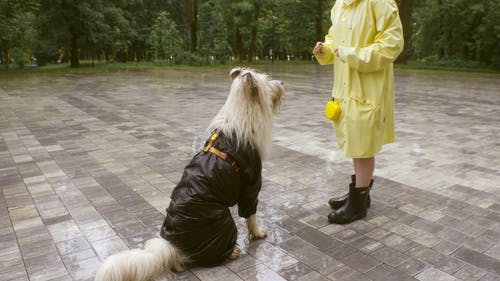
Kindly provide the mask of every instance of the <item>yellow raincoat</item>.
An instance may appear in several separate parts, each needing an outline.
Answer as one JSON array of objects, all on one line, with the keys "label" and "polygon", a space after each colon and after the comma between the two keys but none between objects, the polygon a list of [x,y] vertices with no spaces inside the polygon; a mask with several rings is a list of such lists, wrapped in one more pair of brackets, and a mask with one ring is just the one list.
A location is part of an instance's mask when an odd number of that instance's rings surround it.
[{"label": "yellow raincoat", "polygon": [[[382,145],[393,142],[395,138],[394,123],[394,81],[393,62],[403,49],[403,34],[397,6],[394,0],[337,0],[331,11],[332,26],[326,36],[321,54],[315,54],[319,63],[323,65],[334,63],[334,83],[332,95],[339,100],[342,110],[340,118],[333,123],[339,148],[343,150],[346,156],[350,158],[366,158],[373,157],[381,149]],[[337,47],[339,58],[333,53]]]}]

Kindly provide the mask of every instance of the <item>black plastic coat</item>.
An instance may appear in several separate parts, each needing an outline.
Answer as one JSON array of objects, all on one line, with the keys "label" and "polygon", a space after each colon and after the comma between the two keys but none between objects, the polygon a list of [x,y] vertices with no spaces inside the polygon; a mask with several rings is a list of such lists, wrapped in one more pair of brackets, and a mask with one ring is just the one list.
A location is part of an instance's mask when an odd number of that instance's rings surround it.
[{"label": "black plastic coat", "polygon": [[161,236],[170,242],[179,249],[188,257],[189,263],[202,266],[215,266],[225,261],[232,252],[236,244],[237,234],[236,225],[228,208],[238,203],[238,212],[239,216],[246,218],[256,213],[257,199],[261,186],[261,159],[257,150],[248,146],[236,150],[236,141],[221,134],[212,146],[228,154],[235,159],[240,168],[239,174],[232,168],[229,163],[212,153],[202,151],[195,155],[184,171],[182,178],[173,191],[165,220],[161,230]]}]

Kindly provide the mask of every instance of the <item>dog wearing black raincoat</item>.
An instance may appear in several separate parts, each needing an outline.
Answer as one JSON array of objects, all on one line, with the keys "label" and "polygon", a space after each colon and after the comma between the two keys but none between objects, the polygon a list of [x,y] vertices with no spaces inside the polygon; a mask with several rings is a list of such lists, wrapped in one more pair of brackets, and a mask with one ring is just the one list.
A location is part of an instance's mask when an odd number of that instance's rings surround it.
[{"label": "dog wearing black raincoat", "polygon": [[209,266],[218,265],[229,259],[236,259],[240,254],[236,247],[237,229],[229,208],[237,204],[239,216],[246,218],[250,238],[258,239],[266,237],[266,231],[258,227],[256,220],[256,211],[261,184],[262,159],[267,156],[271,142],[271,133],[273,117],[278,113],[284,92],[283,82],[276,80],[272,80],[265,74],[249,68],[233,68],[229,74],[233,81],[226,102],[212,121],[207,130],[209,137],[203,150],[196,154],[184,170],[183,176],[171,194],[171,201],[160,234],[162,238],[155,238],[147,241],[143,249],[130,250],[108,257],[97,273],[95,281],[128,281],[151,280],[171,271],[181,271],[186,265]]}]

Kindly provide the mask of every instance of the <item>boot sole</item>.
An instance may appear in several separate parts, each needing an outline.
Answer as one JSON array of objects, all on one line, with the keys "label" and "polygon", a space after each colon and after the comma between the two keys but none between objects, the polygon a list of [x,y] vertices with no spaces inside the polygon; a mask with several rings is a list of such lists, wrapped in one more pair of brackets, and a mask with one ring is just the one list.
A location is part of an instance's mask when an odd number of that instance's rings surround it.
[{"label": "boot sole", "polygon": [[[341,200],[335,199],[330,199],[329,204],[332,209],[336,210],[340,208],[346,203],[347,199],[339,199]],[[368,196],[367,201],[367,208],[370,208],[371,204],[371,201],[370,196]]]}]

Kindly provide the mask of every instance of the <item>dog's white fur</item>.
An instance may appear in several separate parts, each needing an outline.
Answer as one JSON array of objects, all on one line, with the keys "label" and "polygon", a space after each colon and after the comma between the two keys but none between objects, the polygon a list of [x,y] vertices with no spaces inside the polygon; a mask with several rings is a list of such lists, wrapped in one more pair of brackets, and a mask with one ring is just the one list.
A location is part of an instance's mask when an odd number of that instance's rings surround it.
[{"label": "dog's white fur", "polygon": [[[235,133],[239,146],[250,145],[257,149],[263,160],[268,154],[271,142],[272,116],[278,113],[284,89],[281,82],[276,80],[270,80],[267,75],[248,68],[233,68],[230,73],[233,82],[226,102],[208,127],[207,132],[212,132],[218,129],[228,135]],[[106,259],[95,276],[95,281],[144,281],[153,280],[166,273],[173,271],[181,271],[186,260],[183,254],[168,241],[161,238],[155,238],[147,241],[143,249],[135,249],[116,254]],[[247,219],[248,234],[251,239],[259,239],[264,238],[268,235],[265,230],[259,228],[255,214]],[[238,249],[234,249],[230,259],[237,259],[240,253]]]},{"label": "dog's white fur", "polygon": [[271,142],[272,117],[279,111],[280,103],[284,90],[281,82],[277,80],[270,80],[266,74],[255,72],[255,70],[247,68],[236,68],[231,71],[230,75],[234,78],[231,88],[230,93],[224,105],[208,127],[208,132],[212,132],[217,129],[221,129],[223,133],[228,135],[235,131],[236,138],[241,146],[248,144],[252,145],[259,151],[262,158],[265,159],[268,155]]}]

